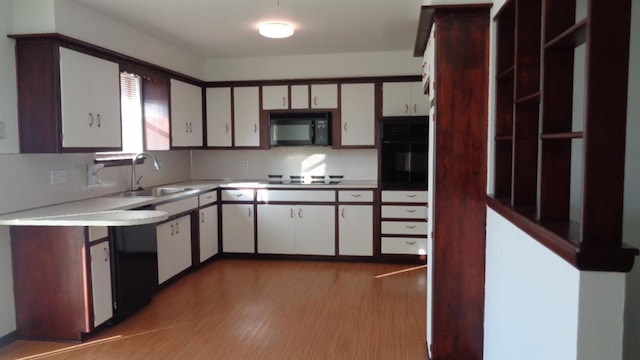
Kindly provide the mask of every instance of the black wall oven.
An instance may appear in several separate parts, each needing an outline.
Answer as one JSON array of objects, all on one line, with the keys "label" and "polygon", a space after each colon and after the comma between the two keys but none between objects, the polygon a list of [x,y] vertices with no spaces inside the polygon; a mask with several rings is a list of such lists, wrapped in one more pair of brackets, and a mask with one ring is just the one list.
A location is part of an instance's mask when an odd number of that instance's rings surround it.
[{"label": "black wall oven", "polygon": [[380,132],[380,173],[382,189],[393,189],[402,190],[406,189],[427,190],[428,162],[428,118],[419,118],[415,119],[385,119],[381,121]]}]

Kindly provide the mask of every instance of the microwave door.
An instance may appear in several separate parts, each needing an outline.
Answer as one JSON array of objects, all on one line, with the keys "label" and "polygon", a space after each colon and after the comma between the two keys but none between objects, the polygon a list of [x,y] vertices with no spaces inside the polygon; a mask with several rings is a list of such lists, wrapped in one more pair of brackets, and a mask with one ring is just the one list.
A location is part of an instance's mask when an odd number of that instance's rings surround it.
[{"label": "microwave door", "polygon": [[271,123],[271,146],[296,145],[308,145],[312,144],[312,128],[309,122],[305,121],[280,121]]}]

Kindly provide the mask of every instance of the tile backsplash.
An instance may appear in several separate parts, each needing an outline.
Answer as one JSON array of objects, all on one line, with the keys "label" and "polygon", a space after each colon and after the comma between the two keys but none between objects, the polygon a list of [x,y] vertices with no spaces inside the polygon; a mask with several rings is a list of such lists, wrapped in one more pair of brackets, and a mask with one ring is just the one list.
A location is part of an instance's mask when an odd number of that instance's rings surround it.
[{"label": "tile backsplash", "polygon": [[334,149],[323,147],[277,147],[267,150],[198,150],[192,152],[192,179],[266,179],[268,174],[282,174],[285,178],[291,175],[344,175],[345,179],[354,180],[377,180],[377,149]]}]

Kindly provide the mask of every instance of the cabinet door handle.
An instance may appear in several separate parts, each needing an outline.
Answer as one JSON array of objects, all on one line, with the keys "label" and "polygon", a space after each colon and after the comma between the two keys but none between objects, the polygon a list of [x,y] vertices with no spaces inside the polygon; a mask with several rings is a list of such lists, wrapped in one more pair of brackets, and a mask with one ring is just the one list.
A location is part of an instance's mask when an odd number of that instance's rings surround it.
[{"label": "cabinet door handle", "polygon": [[185,122],[185,132],[188,133],[189,131],[189,123],[187,122]]},{"label": "cabinet door handle", "polygon": [[257,131],[257,124],[254,123],[253,125],[254,129],[254,133],[258,132]]},{"label": "cabinet door handle", "polygon": [[251,208],[248,208],[248,217],[251,217]]},{"label": "cabinet door handle", "polygon": [[92,127],[94,123],[94,117],[93,113],[90,112],[89,115],[89,126]]},{"label": "cabinet door handle", "polygon": [[282,98],[282,106],[285,107],[286,105],[286,100],[284,96]]},{"label": "cabinet door handle", "polygon": [[180,223],[176,222],[175,227],[176,231],[175,232],[177,235],[179,232],[179,224]]},{"label": "cabinet door handle", "polygon": [[413,107],[413,113],[416,114],[417,112],[417,104],[414,104]]},{"label": "cabinet door handle", "polygon": [[405,211],[408,213],[414,213],[417,211],[414,209],[406,209]]},{"label": "cabinet door handle", "polygon": [[351,194],[351,197],[358,198],[362,197],[361,196],[361,194]]},{"label": "cabinet door handle", "polygon": [[408,229],[413,229],[417,227],[414,225],[406,225],[405,227]]},{"label": "cabinet door handle", "polygon": [[299,218],[303,218],[303,211],[301,207],[299,210],[298,208],[298,214]]},{"label": "cabinet door handle", "polygon": [[175,233],[175,228],[173,224],[170,225],[171,229],[171,235],[172,237]]},{"label": "cabinet door handle", "polygon": [[203,212],[201,215],[201,223],[204,223],[205,221],[205,216]]},{"label": "cabinet door handle", "polygon": [[413,245],[416,244],[416,241],[405,241],[405,243],[409,245]]},{"label": "cabinet door handle", "polygon": [[314,96],[313,100],[313,104],[316,106],[318,105],[317,100],[317,96]]},{"label": "cabinet door handle", "polygon": [[409,112],[409,105],[407,104],[405,104],[405,114],[408,114]]},{"label": "cabinet door handle", "polygon": [[228,135],[229,131],[229,125],[227,124],[225,124],[225,133],[227,133]]},{"label": "cabinet door handle", "polygon": [[101,116],[98,112],[97,115],[97,127],[101,127]]},{"label": "cabinet door handle", "polygon": [[293,208],[290,208],[290,218],[294,218],[295,215],[294,214]]},{"label": "cabinet door handle", "polygon": [[109,258],[109,250],[106,246],[103,250],[104,250],[104,261],[107,262],[108,262]]},{"label": "cabinet door handle", "polygon": [[344,207],[341,212],[341,214],[342,218],[346,218],[346,210]]},{"label": "cabinet door handle", "polygon": [[349,131],[348,130],[347,122],[345,122],[343,127],[345,132]]}]

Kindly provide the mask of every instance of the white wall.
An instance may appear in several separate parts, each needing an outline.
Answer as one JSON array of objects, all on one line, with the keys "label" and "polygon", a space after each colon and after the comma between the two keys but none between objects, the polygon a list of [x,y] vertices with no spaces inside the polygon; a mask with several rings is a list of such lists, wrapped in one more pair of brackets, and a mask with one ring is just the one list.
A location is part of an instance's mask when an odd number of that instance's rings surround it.
[{"label": "white wall", "polygon": [[205,60],[205,81],[243,80],[290,79],[300,79],[338,77],[347,77],[409,75],[420,75],[421,59],[412,57],[412,52],[384,52],[290,56],[268,57],[232,58],[211,59]]},{"label": "white wall", "polygon": [[[268,174],[282,174],[286,179],[290,175],[344,175],[347,180],[377,180],[377,150],[337,150],[321,147],[284,147],[267,150],[206,150],[193,152],[193,161],[192,178],[197,179],[266,179]],[[244,159],[248,161],[248,168],[244,168],[243,163]]]}]

